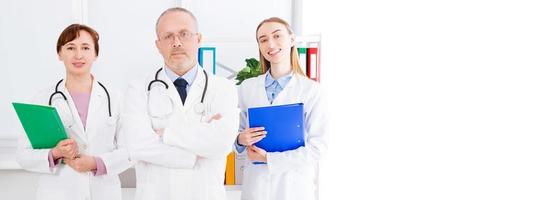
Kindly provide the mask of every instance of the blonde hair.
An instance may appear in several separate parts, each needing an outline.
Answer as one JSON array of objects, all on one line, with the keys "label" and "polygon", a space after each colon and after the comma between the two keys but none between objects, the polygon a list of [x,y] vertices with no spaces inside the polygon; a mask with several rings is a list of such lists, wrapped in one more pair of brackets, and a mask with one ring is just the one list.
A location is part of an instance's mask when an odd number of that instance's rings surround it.
[{"label": "blonde hair", "polygon": [[[300,75],[305,76],[306,76],[301,68],[300,64],[299,63],[299,58],[298,51],[295,45],[295,43],[291,48],[290,54],[290,59],[293,72]],[[289,34],[292,35],[293,31],[289,24],[284,20],[280,18],[276,17],[272,17],[262,21],[257,27],[256,32],[257,33],[261,26],[266,23],[275,22],[282,24],[285,26]],[[259,49],[260,65],[261,63],[262,74],[266,73],[270,68],[270,62],[264,58],[263,54],[262,54]],[[258,40],[257,38],[257,43],[259,43]]]}]

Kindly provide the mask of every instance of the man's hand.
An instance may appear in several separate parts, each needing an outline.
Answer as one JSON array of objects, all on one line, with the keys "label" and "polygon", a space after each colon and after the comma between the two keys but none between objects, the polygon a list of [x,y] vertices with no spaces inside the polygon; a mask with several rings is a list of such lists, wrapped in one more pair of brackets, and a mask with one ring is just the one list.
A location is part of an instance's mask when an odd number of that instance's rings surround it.
[{"label": "man's hand", "polygon": [[210,123],[214,120],[219,120],[223,117],[219,114],[221,113],[218,113],[214,115],[206,121],[206,123]]},{"label": "man's hand", "polygon": [[156,129],[154,130],[156,134],[160,137],[162,137],[164,132],[164,129]]}]

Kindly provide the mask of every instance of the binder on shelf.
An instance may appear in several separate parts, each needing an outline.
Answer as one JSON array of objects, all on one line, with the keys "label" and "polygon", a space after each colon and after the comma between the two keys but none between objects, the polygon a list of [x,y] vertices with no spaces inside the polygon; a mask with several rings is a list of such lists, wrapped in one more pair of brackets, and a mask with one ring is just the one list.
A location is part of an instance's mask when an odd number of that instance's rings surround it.
[{"label": "binder on shelf", "polygon": [[235,184],[237,185],[241,185],[243,181],[243,173],[245,168],[247,164],[247,153],[245,152],[246,150],[242,153],[238,154],[235,155]]},{"label": "binder on shelf", "polygon": [[314,47],[311,47],[307,48],[307,74],[309,78],[314,80],[318,82],[319,80],[320,82],[320,68],[319,63],[318,48]]},{"label": "binder on shelf", "polygon": [[216,48],[214,47],[200,47],[198,51],[198,61],[201,67],[202,67],[208,72],[214,74],[216,74],[216,66],[217,68],[216,61]]},{"label": "binder on shelf", "polygon": [[30,104],[20,103],[14,103],[12,104],[30,142],[34,150],[35,149],[42,149],[55,147],[59,141],[68,138],[60,117],[54,107],[48,106]]},{"label": "binder on shelf", "polygon": [[303,103],[298,103],[294,104],[283,105],[249,108],[248,113],[249,127],[264,127],[267,133],[265,138],[254,144],[254,145],[267,151],[268,152],[279,152],[296,149],[304,145],[304,142]]},{"label": "binder on shelf", "polygon": [[235,185],[235,154],[236,153],[232,152],[228,154],[227,159],[225,173],[225,185]]},{"label": "binder on shelf", "polygon": [[298,49],[299,61],[300,66],[304,74],[307,74],[307,48],[305,47],[300,47],[296,49]]}]

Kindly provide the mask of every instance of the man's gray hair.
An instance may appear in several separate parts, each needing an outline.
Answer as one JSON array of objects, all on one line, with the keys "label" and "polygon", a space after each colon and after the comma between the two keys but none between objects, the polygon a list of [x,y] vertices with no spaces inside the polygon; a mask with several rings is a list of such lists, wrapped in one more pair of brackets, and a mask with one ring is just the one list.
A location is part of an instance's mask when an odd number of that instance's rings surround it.
[{"label": "man's gray hair", "polygon": [[198,24],[197,19],[192,12],[184,8],[180,7],[174,7],[166,10],[158,17],[155,28],[155,32],[156,32],[158,36],[158,25],[161,18],[162,17],[166,14],[172,12],[182,12],[188,14],[194,21],[197,30],[198,28]]}]

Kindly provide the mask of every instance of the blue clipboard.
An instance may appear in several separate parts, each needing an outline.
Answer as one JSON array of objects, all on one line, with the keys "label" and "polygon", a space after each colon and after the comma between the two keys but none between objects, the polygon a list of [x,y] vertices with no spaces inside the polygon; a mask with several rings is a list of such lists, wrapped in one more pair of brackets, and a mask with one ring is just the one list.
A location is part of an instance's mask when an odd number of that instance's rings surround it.
[{"label": "blue clipboard", "polygon": [[304,118],[303,103],[295,103],[297,104],[292,104],[273,106],[249,108],[248,113],[249,127],[264,127],[267,134],[262,140],[254,144],[256,146],[263,149],[268,152],[281,152],[296,149],[305,145],[304,138]]}]

